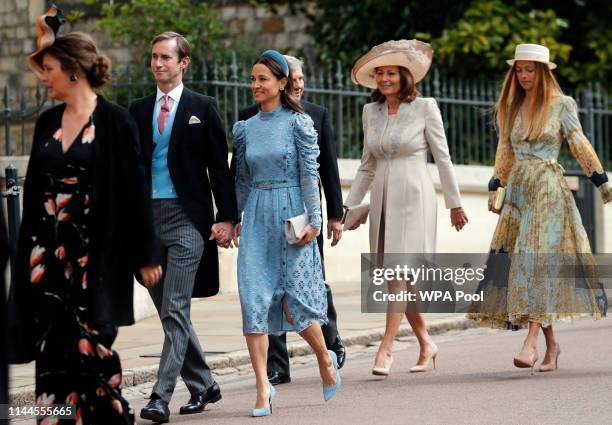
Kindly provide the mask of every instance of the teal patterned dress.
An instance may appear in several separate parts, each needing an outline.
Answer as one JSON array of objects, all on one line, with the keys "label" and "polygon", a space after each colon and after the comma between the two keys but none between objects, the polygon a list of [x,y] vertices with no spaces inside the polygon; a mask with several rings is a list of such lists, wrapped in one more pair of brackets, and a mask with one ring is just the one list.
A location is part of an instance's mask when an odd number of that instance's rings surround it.
[{"label": "teal patterned dress", "polygon": [[[302,331],[316,322],[327,324],[327,302],[319,251],[315,240],[303,246],[289,244],[285,238],[283,224],[286,219],[307,213],[311,226],[319,230],[322,222],[317,158],[319,154],[317,135],[310,117],[282,107],[270,112],[260,112],[249,120],[237,122],[233,128],[236,157],[236,190],[238,209],[243,214],[238,261],[238,283],[242,312],[244,333],[271,333],[281,331]],[[284,316],[281,303],[284,297],[294,325],[289,325]]]}]

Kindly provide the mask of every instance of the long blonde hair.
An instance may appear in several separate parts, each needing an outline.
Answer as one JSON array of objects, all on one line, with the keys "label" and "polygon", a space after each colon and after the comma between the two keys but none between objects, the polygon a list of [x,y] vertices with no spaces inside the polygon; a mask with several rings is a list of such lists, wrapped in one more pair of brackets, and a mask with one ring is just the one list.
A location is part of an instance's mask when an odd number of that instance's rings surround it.
[{"label": "long blonde hair", "polygon": [[[527,107],[531,120],[528,129],[523,129],[526,140],[533,141],[538,139],[543,133],[547,124],[550,108],[554,98],[563,94],[561,89],[553,74],[546,64],[534,61],[536,71],[532,90],[534,90],[530,103]],[[510,140],[511,131],[520,108],[526,96],[525,90],[520,86],[514,64],[506,74],[496,106],[495,113],[500,140]]]}]

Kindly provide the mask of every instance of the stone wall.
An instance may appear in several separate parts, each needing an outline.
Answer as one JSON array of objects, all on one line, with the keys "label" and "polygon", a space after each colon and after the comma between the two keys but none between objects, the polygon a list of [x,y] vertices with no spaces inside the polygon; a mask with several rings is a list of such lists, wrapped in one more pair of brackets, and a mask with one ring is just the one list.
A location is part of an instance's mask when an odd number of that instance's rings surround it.
[{"label": "stone wall", "polygon": [[25,54],[34,50],[36,37],[35,22],[36,17],[44,10],[45,0],[0,0],[0,89],[7,85],[17,89],[23,85],[30,86],[36,84],[36,78],[32,73],[28,72],[25,63]]},{"label": "stone wall", "polygon": [[[307,21],[302,15],[291,15],[286,6],[279,6],[274,14],[268,9],[255,8],[247,1],[228,1],[219,11],[221,19],[227,29],[226,43],[244,43],[256,51],[273,48],[286,52],[294,52],[305,47],[311,41],[304,31]],[[36,37],[35,20],[47,8],[47,0],[0,0],[0,89],[7,85],[16,93],[21,87],[30,88],[35,86],[37,82],[35,76],[30,72],[25,62],[25,57],[34,50]],[[91,19],[73,23],[67,23],[61,30],[65,32],[77,30],[88,32],[93,35],[102,50],[109,55],[115,64],[125,63],[133,57],[128,47],[115,45],[95,24]],[[66,12],[80,6],[89,11],[93,10],[91,6],[83,6],[82,1],[74,0],[57,1]]]},{"label": "stone wall", "polygon": [[305,32],[307,21],[303,15],[291,15],[288,7],[284,5],[278,6],[274,14],[269,9],[256,8],[246,2],[236,2],[236,5],[227,5],[221,8],[221,18],[227,28],[231,39],[248,43],[258,50],[273,48],[277,50],[294,52],[305,47],[311,40]]}]

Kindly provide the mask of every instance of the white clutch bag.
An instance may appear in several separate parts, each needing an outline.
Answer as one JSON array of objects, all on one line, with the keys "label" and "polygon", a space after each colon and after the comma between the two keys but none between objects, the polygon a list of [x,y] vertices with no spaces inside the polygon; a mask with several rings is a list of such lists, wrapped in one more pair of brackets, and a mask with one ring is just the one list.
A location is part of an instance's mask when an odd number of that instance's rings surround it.
[{"label": "white clutch bag", "polygon": [[371,204],[367,203],[362,204],[350,207],[344,207],[345,209],[344,214],[342,219],[342,223],[345,229],[349,229],[353,227],[358,224],[364,224],[367,220],[369,213],[370,205]]},{"label": "white clutch bag", "polygon": [[[299,239],[298,237],[303,231],[306,226],[309,225],[309,218],[307,213],[290,218],[284,221],[284,228],[285,236],[289,244],[296,244]],[[320,229],[317,235],[320,233]]]}]

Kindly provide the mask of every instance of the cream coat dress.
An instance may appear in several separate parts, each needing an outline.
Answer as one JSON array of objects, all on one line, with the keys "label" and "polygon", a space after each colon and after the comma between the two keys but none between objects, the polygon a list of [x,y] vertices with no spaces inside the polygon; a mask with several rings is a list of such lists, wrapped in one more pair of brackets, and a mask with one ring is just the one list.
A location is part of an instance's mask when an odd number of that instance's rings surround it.
[{"label": "cream coat dress", "polygon": [[417,97],[413,102],[401,102],[397,115],[389,116],[387,103],[372,103],[364,105],[363,116],[364,141],[362,161],[344,205],[353,206],[361,203],[367,191],[371,188],[370,203],[370,251],[380,253],[434,253],[436,248],[437,200],[434,185],[427,168],[427,151],[431,151],[438,169],[443,190],[446,208],[461,207],[461,200],[453,166],[449,153],[440,111],[434,98]]}]

